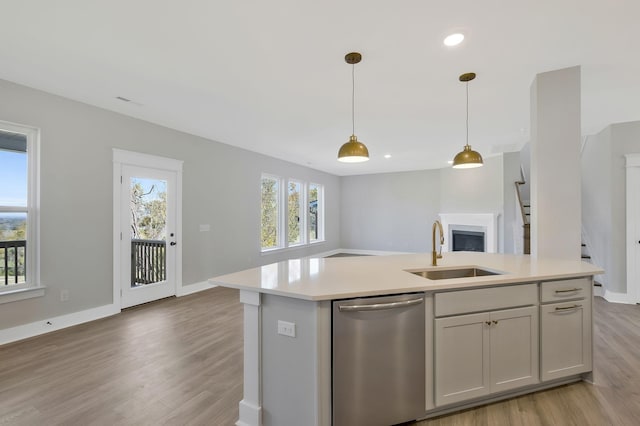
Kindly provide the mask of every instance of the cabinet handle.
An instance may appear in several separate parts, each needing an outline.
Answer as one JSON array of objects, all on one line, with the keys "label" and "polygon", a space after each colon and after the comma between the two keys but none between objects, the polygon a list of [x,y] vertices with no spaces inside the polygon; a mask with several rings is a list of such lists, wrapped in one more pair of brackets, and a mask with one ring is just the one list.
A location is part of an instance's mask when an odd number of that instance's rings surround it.
[{"label": "cabinet handle", "polygon": [[578,304],[574,304],[573,306],[561,307],[557,307],[556,306],[555,311],[563,311],[576,309],[582,307],[582,305]]},{"label": "cabinet handle", "polygon": [[486,321],[486,323],[485,321],[486,325],[490,326],[491,325],[491,321]]},{"label": "cabinet handle", "polygon": [[491,322],[495,325],[499,324],[498,323],[498,321],[494,320]]},{"label": "cabinet handle", "polygon": [[573,289],[556,290],[555,289],[555,293],[564,293],[580,291],[582,289],[578,288],[571,288]]}]

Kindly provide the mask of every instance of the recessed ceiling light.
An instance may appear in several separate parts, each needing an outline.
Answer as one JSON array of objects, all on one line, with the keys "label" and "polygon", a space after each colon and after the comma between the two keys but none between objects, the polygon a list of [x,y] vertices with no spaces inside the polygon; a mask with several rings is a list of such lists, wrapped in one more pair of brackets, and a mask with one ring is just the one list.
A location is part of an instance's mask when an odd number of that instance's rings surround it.
[{"label": "recessed ceiling light", "polygon": [[461,43],[464,39],[465,38],[463,34],[459,33],[455,33],[450,35],[449,35],[444,39],[443,43],[447,46],[452,47],[452,46],[456,46]]},{"label": "recessed ceiling light", "polygon": [[390,154],[386,154],[385,153],[384,158],[388,159],[392,157],[392,155]]}]

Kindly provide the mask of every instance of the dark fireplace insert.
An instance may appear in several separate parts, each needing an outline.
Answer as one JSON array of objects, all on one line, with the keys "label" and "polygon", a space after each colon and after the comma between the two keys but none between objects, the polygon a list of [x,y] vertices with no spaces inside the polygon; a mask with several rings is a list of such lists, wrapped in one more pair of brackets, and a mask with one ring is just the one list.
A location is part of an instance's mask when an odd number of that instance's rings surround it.
[{"label": "dark fireplace insert", "polygon": [[454,251],[466,251],[485,252],[485,236],[484,232],[452,230],[452,238],[453,242],[452,249]]}]

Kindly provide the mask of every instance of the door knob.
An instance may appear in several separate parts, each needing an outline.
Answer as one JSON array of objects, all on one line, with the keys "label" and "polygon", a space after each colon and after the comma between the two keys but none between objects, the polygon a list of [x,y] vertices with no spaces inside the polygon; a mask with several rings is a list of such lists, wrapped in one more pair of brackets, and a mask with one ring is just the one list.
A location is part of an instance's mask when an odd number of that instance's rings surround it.
[{"label": "door knob", "polygon": [[174,242],[171,242],[170,245],[172,246],[174,246],[178,243]]}]

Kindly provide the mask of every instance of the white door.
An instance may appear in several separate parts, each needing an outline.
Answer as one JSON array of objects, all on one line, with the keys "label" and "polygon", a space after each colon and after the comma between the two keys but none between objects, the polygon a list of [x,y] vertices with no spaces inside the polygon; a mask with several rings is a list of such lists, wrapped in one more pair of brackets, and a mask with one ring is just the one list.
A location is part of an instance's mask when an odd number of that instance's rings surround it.
[{"label": "white door", "polygon": [[121,171],[120,208],[120,259],[121,307],[124,308],[175,295],[176,291],[176,275],[177,229],[176,225],[177,199],[177,172],[173,171],[127,165],[122,165]]}]

